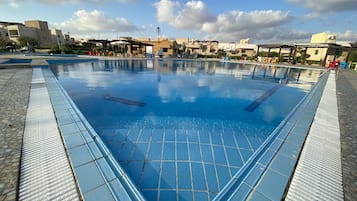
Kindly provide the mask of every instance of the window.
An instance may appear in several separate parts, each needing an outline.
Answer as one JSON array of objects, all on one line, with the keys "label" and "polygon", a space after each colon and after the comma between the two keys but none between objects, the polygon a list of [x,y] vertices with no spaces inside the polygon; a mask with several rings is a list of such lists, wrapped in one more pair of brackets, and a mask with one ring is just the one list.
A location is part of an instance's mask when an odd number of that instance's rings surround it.
[{"label": "window", "polygon": [[19,37],[18,30],[9,30],[10,37],[14,37],[15,38]]},{"label": "window", "polygon": [[163,52],[167,52],[166,53],[168,52],[168,48],[163,48]]}]

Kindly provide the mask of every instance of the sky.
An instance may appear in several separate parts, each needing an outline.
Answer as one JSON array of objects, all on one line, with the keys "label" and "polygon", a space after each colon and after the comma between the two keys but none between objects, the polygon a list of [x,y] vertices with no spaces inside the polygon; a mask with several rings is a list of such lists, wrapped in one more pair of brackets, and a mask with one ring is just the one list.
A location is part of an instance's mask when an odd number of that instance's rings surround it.
[{"label": "sky", "polygon": [[67,33],[76,38],[117,39],[122,36],[130,36],[134,38],[146,37],[154,39],[158,37],[157,27],[161,28],[159,37],[166,37],[170,39],[183,38],[202,40],[217,40],[221,42],[237,42],[241,39],[249,38],[250,43],[288,43],[309,42],[311,35],[315,33],[326,32],[337,35],[337,41],[357,42],[357,0],[244,0],[139,0],[0,0],[0,21],[24,23],[25,20],[38,20],[47,21],[50,29],[54,28],[61,29],[63,33]]}]

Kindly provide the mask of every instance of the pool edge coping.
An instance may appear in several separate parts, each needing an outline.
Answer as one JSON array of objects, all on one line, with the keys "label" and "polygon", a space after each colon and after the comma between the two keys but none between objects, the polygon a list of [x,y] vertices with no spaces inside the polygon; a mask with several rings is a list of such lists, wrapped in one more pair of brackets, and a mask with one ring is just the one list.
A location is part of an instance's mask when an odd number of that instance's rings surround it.
[{"label": "pool edge coping", "polygon": [[[93,191],[102,187],[103,182],[94,188],[84,189],[83,185],[87,185],[82,176],[82,179],[78,178],[79,174],[76,170],[91,163],[95,164],[98,169],[97,175],[101,175],[102,179],[104,178],[105,182],[104,183],[108,187],[110,195],[115,200],[119,200],[129,198],[132,200],[145,200],[141,193],[130,179],[126,173],[116,161],[109,150],[82,114],[69,97],[65,90],[62,88],[47,65],[47,66],[41,66],[42,70],[49,71],[47,75],[44,75],[47,87],[56,118],[57,124],[59,128],[61,137],[67,153],[74,175],[82,196],[82,198],[86,199],[86,194],[93,194]],[[62,107],[54,100],[56,99],[53,88],[49,87],[50,81],[57,88],[66,103],[66,109],[70,114],[72,121],[73,122],[62,124],[63,118],[61,115],[68,117],[68,114],[61,114]],[[80,164],[77,162],[73,155],[79,153],[73,153],[80,149],[80,156],[81,155],[91,155],[93,160],[84,162]],[[68,136],[73,136],[80,133],[83,141],[81,144],[72,145]],[[78,128],[75,132],[68,130],[69,125],[74,125]],[[115,181],[115,184],[118,188],[118,180],[121,185],[120,189],[113,188],[112,182]],[[122,189],[123,187],[126,190],[119,192],[115,192]],[[115,178],[109,172],[111,171],[115,174]],[[98,164],[99,159],[102,165]],[[108,165],[103,165],[103,161]],[[101,196],[104,196],[101,190]],[[86,147],[86,149],[82,149],[80,148]],[[110,170],[107,169],[109,166]]]},{"label": "pool edge coping", "polygon": [[[257,150],[248,160],[244,165],[233,177],[213,200],[249,200],[258,196],[259,199],[274,200],[278,200],[282,199],[295,168],[299,155],[302,151],[303,145],[314,117],[330,72],[326,71],[320,76],[321,78],[317,84],[313,88],[299,103],[279,125]],[[263,178],[268,172],[277,173],[275,177],[283,176],[282,181],[287,182],[280,189],[279,195],[267,196],[257,190]],[[285,158],[285,164],[287,160],[291,160],[289,173],[282,175],[281,172],[274,170],[271,171],[270,167],[273,161],[277,156]],[[301,114],[297,116],[297,112],[301,113],[310,105],[306,104],[317,94],[315,93],[319,93],[317,96],[313,106],[313,111],[308,116],[309,119],[305,123],[304,128],[298,128],[302,126],[297,122],[302,119]],[[282,148],[287,149],[286,146],[296,146],[294,150],[290,150],[290,155],[280,153]],[[296,136],[298,135],[293,133],[295,128],[305,130],[304,136]],[[297,143],[291,140],[287,141],[290,135],[300,140]],[[267,192],[265,188],[261,191]],[[291,120],[295,121],[292,124]]]}]

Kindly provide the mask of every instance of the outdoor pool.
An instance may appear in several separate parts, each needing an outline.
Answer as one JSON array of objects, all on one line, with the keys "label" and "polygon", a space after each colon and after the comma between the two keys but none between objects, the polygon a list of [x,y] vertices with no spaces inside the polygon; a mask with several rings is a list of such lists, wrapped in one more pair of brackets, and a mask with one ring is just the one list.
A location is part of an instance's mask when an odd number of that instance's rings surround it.
[{"label": "outdoor pool", "polygon": [[92,62],[57,64],[51,64],[50,67],[60,83],[123,168],[148,200],[212,200],[239,170],[279,124],[311,89],[318,80],[322,72],[320,70],[278,67],[267,65],[232,63],[224,63],[217,61],[183,60],[108,60]]}]

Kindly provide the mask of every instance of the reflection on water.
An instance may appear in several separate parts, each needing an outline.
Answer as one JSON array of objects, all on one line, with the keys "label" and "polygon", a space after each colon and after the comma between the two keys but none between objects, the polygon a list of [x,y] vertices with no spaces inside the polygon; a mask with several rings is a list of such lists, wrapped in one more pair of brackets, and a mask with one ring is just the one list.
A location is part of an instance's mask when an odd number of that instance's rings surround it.
[{"label": "reflection on water", "polygon": [[[282,84],[290,84],[308,91],[310,90],[311,83],[315,83],[319,78],[322,72],[321,70],[311,69],[291,68],[279,67],[272,65],[248,64],[227,62],[192,60],[160,60],[157,59],[153,60],[107,60],[96,62],[87,63],[58,65],[57,67],[52,69],[56,76],[66,73],[71,77],[83,79],[90,87],[106,87],[108,81],[106,76],[101,76],[101,72],[120,72],[137,73],[149,71],[152,71],[158,74],[157,80],[160,81],[160,74],[164,74],[173,73],[177,75],[209,74],[231,76],[237,79],[242,79],[263,80],[271,82],[276,82]],[[198,84],[205,84],[205,80],[200,80]],[[93,76],[92,72],[96,72],[95,76]],[[307,85],[303,83],[310,83]]]},{"label": "reflection on water", "polygon": [[[246,64],[224,63],[214,61],[150,60],[116,60],[87,63],[52,65],[52,69],[61,84],[110,150],[128,175],[141,190],[148,200],[174,200],[190,193],[190,199],[194,195],[201,195],[202,200],[212,200],[259,147],[274,129],[305,95],[318,79],[321,71]],[[171,192],[170,197],[166,192]]]},{"label": "reflection on water", "polygon": [[[254,121],[261,120],[268,123],[280,121],[311,88],[321,75],[321,70],[288,68],[265,65],[233,63],[222,63],[217,61],[183,60],[109,60],[105,61],[70,64],[51,65],[52,70],[69,94],[79,106],[88,112],[99,105],[103,105],[101,111],[93,112],[94,114],[113,109],[111,113],[122,116],[126,115],[140,117],[149,115],[160,116],[189,116],[225,119],[241,119]],[[120,104],[121,103],[146,103],[144,109],[133,108],[134,104]],[[109,95],[112,99],[104,99],[108,102],[103,102],[104,95]],[[120,105],[113,105],[107,100],[116,101]],[[254,105],[253,109],[245,110],[250,104]],[[254,114],[248,114],[240,111],[247,111]],[[271,90],[274,86],[278,90]]]}]

